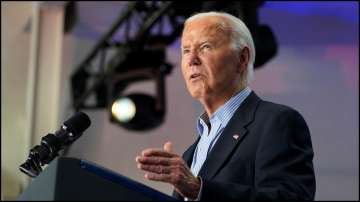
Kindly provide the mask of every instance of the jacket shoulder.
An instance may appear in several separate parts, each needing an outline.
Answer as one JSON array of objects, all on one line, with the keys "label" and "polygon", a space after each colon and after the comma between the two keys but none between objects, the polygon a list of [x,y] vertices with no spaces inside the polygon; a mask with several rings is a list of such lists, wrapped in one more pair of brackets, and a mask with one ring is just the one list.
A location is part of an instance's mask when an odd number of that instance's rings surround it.
[{"label": "jacket shoulder", "polygon": [[258,111],[268,113],[273,115],[284,114],[290,114],[298,116],[302,116],[299,111],[292,107],[285,105],[272,102],[263,100],[261,100],[258,109]]}]

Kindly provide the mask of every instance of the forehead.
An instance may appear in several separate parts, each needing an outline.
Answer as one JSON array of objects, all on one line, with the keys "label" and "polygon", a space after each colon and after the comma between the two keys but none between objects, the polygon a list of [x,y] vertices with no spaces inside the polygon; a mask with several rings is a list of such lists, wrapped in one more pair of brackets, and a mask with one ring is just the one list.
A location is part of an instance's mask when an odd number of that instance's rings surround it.
[{"label": "forehead", "polygon": [[206,38],[216,38],[220,37],[221,39],[228,38],[230,33],[230,26],[229,26],[227,21],[223,18],[218,16],[209,16],[205,17],[201,17],[197,19],[195,19],[185,24],[185,26],[182,35],[182,40],[181,38],[182,43],[184,43],[188,41],[200,40]]}]

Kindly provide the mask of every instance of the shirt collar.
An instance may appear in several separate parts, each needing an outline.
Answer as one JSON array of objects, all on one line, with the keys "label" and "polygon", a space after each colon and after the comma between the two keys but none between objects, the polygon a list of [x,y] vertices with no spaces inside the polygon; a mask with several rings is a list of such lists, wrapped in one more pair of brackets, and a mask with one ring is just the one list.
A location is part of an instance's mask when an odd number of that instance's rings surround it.
[{"label": "shirt collar", "polygon": [[201,136],[203,132],[204,127],[206,127],[211,124],[213,119],[217,119],[221,124],[224,128],[225,127],[233,115],[236,110],[247,97],[251,92],[251,91],[250,87],[247,87],[242,90],[229,99],[226,103],[217,109],[210,118],[208,116],[206,112],[205,112],[198,117],[197,122],[197,130],[199,135]]}]

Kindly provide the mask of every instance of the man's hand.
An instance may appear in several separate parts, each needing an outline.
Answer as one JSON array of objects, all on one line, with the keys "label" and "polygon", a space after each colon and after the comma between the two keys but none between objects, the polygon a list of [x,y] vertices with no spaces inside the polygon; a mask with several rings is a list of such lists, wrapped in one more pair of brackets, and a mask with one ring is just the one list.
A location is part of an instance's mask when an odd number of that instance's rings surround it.
[{"label": "man's hand", "polygon": [[166,182],[172,184],[177,192],[183,196],[192,199],[196,199],[200,190],[200,180],[193,175],[188,167],[186,163],[179,155],[172,153],[172,146],[171,142],[165,142],[163,150],[159,149],[147,149],[142,151],[140,156],[136,156],[137,167],[142,170],[147,171],[144,177],[150,180]]}]

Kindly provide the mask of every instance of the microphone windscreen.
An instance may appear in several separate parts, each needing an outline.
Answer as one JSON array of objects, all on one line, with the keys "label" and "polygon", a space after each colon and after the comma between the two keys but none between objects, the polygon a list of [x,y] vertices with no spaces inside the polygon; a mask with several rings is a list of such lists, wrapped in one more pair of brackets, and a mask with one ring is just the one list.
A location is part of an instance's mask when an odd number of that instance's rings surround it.
[{"label": "microphone windscreen", "polygon": [[64,124],[68,129],[70,131],[76,136],[80,134],[84,131],[90,126],[91,122],[89,117],[83,112],[78,112],[70,118],[64,122]]}]

